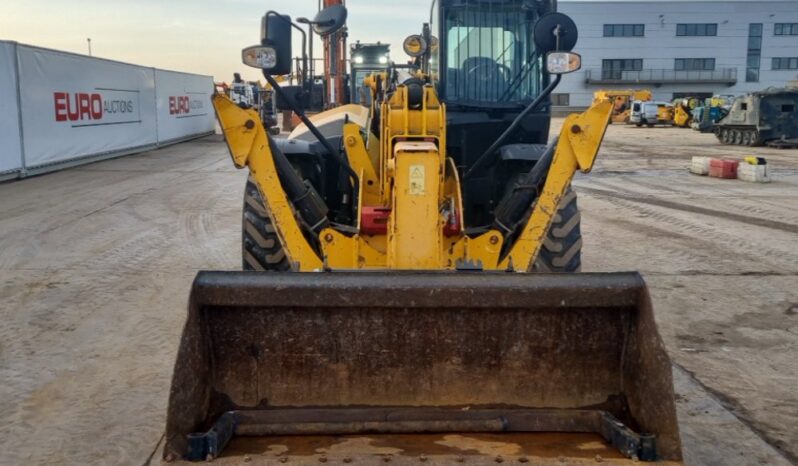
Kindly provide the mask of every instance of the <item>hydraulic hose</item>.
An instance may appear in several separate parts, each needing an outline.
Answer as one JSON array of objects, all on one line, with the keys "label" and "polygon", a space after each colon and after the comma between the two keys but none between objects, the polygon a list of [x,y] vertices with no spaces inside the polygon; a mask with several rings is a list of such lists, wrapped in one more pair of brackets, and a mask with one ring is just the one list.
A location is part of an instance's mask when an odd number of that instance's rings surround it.
[{"label": "hydraulic hose", "polygon": [[306,183],[295,170],[287,158],[273,142],[270,137],[268,141],[276,169],[282,186],[287,196],[304,222],[311,231],[318,233],[330,224],[327,215],[329,208],[310,183]]},{"label": "hydraulic hose", "polygon": [[513,234],[518,223],[523,220],[529,211],[534,201],[538,197],[551,165],[558,141],[558,136],[547,147],[544,153],[529,172],[515,182],[508,195],[504,197],[496,207],[493,228],[500,230],[506,237]]}]

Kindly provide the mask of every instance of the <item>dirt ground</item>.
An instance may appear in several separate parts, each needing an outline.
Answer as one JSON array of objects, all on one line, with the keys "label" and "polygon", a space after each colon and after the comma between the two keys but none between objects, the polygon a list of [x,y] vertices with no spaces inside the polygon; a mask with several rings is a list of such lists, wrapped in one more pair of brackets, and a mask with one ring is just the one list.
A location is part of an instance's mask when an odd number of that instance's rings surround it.
[{"label": "dirt ground", "polygon": [[[158,461],[171,373],[191,281],[198,269],[236,269],[240,267],[240,212],[245,173],[234,168],[218,135],[150,152],[0,185],[0,426],[0,464],[145,464]],[[675,128],[640,128],[612,125],[593,173],[575,179],[583,218],[584,271],[641,270],[650,286],[660,330],[673,361],[679,417],[687,465],[790,464],[798,460],[798,236],[798,152],[718,146],[713,136]],[[740,156],[754,154],[767,157],[774,171],[772,184],[756,184],[694,176],[686,172],[691,155]]]}]

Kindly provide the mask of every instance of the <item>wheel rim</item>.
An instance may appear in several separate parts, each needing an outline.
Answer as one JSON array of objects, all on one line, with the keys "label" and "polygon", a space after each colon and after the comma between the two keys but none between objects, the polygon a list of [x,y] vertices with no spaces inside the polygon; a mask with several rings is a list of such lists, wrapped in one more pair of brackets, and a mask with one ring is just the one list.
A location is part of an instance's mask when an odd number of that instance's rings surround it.
[{"label": "wheel rim", "polygon": [[751,144],[751,133],[749,132],[745,132],[743,135],[743,145],[750,146]]},{"label": "wheel rim", "polygon": [[735,131],[734,134],[734,140],[735,144],[740,145],[742,142],[742,133],[739,131]]},{"label": "wheel rim", "polygon": [[730,134],[728,130],[727,129],[723,129],[721,133],[721,136],[724,143],[730,143]]}]

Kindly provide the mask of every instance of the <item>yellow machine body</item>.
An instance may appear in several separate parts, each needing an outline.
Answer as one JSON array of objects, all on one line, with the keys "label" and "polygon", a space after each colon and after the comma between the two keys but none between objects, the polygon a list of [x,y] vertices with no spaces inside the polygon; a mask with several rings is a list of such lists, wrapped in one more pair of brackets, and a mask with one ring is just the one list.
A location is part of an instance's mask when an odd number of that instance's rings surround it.
[{"label": "yellow machine body", "polygon": [[692,111],[702,102],[697,98],[693,97],[691,98],[683,98],[674,100],[673,105],[673,125],[682,128],[689,128],[693,120]]},{"label": "yellow machine body", "polygon": [[[445,109],[431,86],[425,86],[422,107],[410,110],[405,86],[399,86],[391,98],[382,103],[379,145],[364,138],[364,128],[356,123],[346,123],[344,130],[344,145],[347,156],[355,172],[362,175],[360,207],[378,207],[391,211],[385,235],[356,234],[346,235],[330,227],[319,234],[323,252],[321,256],[310,247],[280,185],[265,133],[259,124],[246,124],[258,118],[254,112],[240,108],[223,95],[215,95],[213,101],[235,164],[239,167],[248,166],[270,212],[284,250],[297,271],[319,270],[323,267],[348,270],[361,269],[450,270],[464,263],[478,264],[482,270],[510,270],[525,272],[531,268],[560,200],[577,170],[589,173],[601,143],[612,108],[609,102],[599,102],[582,114],[571,115],[566,119],[543,191],[521,233],[506,255],[502,257],[503,237],[499,231],[491,230],[472,237],[459,232],[446,236],[444,232],[447,222],[461,221],[467,213],[463,212],[459,179],[445,152],[446,124]],[[369,144],[379,147],[378,159],[369,154]]]},{"label": "yellow machine body", "polygon": [[499,463],[549,465],[563,457],[566,464],[635,464],[640,460],[679,465],[681,452],[669,361],[658,333],[645,283],[637,273],[531,273],[575,173],[591,170],[614,107],[611,101],[599,101],[586,111],[565,118],[556,146],[546,148],[546,169],[534,182],[535,196],[518,204],[525,213],[508,235],[492,227],[467,234],[461,182],[453,158],[446,153],[446,108],[430,84],[413,90],[399,83],[365,122],[342,119],[340,152],[357,178],[356,225],[318,222],[314,228],[302,223],[298,199],[289,200],[280,153],[252,110],[241,108],[221,94],[212,99],[235,166],[248,168],[269,219],[291,271],[200,272],[194,281],[172,381],[163,454],[164,460],[215,460],[222,464],[433,464],[442,465]]}]

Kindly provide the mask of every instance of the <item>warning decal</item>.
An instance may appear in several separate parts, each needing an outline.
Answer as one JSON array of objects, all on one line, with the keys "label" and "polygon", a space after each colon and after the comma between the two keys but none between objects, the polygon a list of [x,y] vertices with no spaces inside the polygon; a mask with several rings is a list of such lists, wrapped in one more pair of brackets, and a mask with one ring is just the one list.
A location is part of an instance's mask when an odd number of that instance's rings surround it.
[{"label": "warning decal", "polygon": [[409,195],[424,195],[425,189],[425,169],[424,165],[410,165],[409,170]]}]

